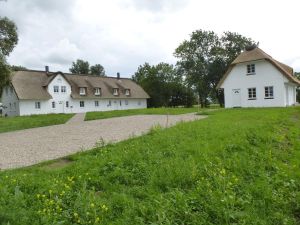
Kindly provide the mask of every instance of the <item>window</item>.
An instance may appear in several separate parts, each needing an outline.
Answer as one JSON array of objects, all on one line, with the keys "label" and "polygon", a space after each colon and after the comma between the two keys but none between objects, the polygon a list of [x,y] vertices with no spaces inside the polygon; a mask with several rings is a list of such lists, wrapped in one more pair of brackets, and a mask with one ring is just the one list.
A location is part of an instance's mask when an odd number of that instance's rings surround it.
[{"label": "window", "polygon": [[126,89],[125,91],[125,95],[128,96],[130,95],[130,89]]},{"label": "window", "polygon": [[248,88],[248,99],[251,100],[255,100],[256,98],[256,88]]},{"label": "window", "polygon": [[114,88],[113,91],[113,95],[119,95],[118,90],[118,88]]},{"label": "window", "polygon": [[141,105],[141,101],[138,101],[138,105]]},{"label": "window", "polygon": [[14,109],[16,109],[16,102],[14,102]]},{"label": "window", "polygon": [[61,91],[62,93],[66,93],[66,86],[61,86]]},{"label": "window", "polygon": [[35,108],[37,109],[41,109],[41,105],[40,102],[35,102]]},{"label": "window", "polygon": [[273,99],[274,97],[273,86],[266,86],[265,89],[265,98],[268,99]]},{"label": "window", "polygon": [[80,107],[83,108],[84,106],[84,101],[80,101]]},{"label": "window", "polygon": [[68,109],[69,105],[69,102],[67,100],[66,102],[66,106]]},{"label": "window", "polygon": [[108,103],[107,107],[108,105],[108,107],[111,106],[111,100],[109,100]]},{"label": "window", "polygon": [[247,73],[248,75],[255,74],[255,64],[251,64],[247,65]]},{"label": "window", "polygon": [[12,109],[12,105],[13,104],[9,103],[10,107],[10,111]]},{"label": "window", "polygon": [[95,107],[99,107],[99,101],[95,101]]},{"label": "window", "polygon": [[125,100],[125,105],[128,105],[128,100]]},{"label": "window", "polygon": [[101,95],[101,89],[99,88],[95,88],[95,95],[99,95],[97,96]]},{"label": "window", "polygon": [[53,86],[54,90],[54,93],[58,93],[59,91],[59,86]]},{"label": "window", "polygon": [[86,89],[84,88],[80,88],[80,95],[86,95]]},{"label": "window", "polygon": [[122,102],[121,99],[119,103],[120,105],[121,106],[122,106]]},{"label": "window", "polygon": [[55,102],[52,102],[52,108],[56,108],[56,106]]},{"label": "window", "polygon": [[62,79],[60,78],[59,77],[57,81],[59,82],[57,83],[60,83],[62,82]]}]

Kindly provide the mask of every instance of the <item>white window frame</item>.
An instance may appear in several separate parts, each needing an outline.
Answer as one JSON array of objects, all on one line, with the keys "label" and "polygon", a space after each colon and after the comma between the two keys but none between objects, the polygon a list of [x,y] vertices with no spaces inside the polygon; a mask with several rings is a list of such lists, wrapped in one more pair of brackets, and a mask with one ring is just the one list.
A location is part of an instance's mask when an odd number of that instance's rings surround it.
[{"label": "white window frame", "polygon": [[99,101],[95,101],[95,107],[99,107]]},{"label": "white window frame", "polygon": [[256,100],[257,99],[257,95],[256,88],[254,87],[250,88],[248,88],[248,100]]},{"label": "white window frame", "polygon": [[265,99],[274,99],[274,87],[272,86],[266,86],[264,87],[265,93]]},{"label": "white window frame", "polygon": [[40,110],[41,108],[41,102],[35,102],[35,109],[36,109]]},{"label": "white window frame", "polygon": [[85,102],[83,101],[81,101],[79,102],[80,108],[84,108],[85,106]]},{"label": "white window frame", "polygon": [[115,96],[119,95],[119,89],[118,88],[114,88],[113,91],[113,95],[115,95]]},{"label": "white window frame", "polygon": [[95,93],[93,93],[97,96],[100,96],[101,94],[101,88],[95,88]]},{"label": "white window frame", "polygon": [[51,104],[52,104],[52,108],[55,109],[56,108],[56,104],[54,100]]},{"label": "white window frame", "polygon": [[61,93],[66,93],[67,87],[65,86],[61,86]]},{"label": "white window frame", "polygon": [[125,95],[128,96],[130,96],[130,89],[126,89],[125,91]]},{"label": "white window frame", "polygon": [[54,85],[53,88],[53,92],[55,93],[59,93],[59,86],[58,85]]},{"label": "white window frame", "polygon": [[247,68],[247,75],[254,75],[256,72],[256,68],[255,64],[248,64],[246,68]]},{"label": "white window frame", "polygon": [[82,95],[86,95],[86,88],[84,87],[80,87],[79,90],[79,94]]}]

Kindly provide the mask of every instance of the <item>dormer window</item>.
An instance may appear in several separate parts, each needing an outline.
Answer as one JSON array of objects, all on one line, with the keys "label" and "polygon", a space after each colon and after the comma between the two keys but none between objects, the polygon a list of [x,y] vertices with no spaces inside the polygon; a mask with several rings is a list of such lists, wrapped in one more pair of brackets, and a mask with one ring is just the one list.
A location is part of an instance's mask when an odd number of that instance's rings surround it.
[{"label": "dormer window", "polygon": [[128,96],[130,96],[130,89],[126,89],[125,91],[125,95]]},{"label": "dormer window", "polygon": [[79,91],[79,94],[82,95],[86,95],[86,88],[81,87]]},{"label": "dormer window", "polygon": [[101,94],[101,88],[95,88],[95,94],[96,96],[100,96]]},{"label": "dormer window", "polygon": [[118,88],[114,88],[113,91],[113,95],[116,95],[114,96],[119,95],[119,89]]},{"label": "dormer window", "polygon": [[247,67],[247,75],[251,75],[255,74],[255,64],[248,64]]},{"label": "dormer window", "polygon": [[54,93],[58,93],[59,91],[59,86],[53,86]]}]

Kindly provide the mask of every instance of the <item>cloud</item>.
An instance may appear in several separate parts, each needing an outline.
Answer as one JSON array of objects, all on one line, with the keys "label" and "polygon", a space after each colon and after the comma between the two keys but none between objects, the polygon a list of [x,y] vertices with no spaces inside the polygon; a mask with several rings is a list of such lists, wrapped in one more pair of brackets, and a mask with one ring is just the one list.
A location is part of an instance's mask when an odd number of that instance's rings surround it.
[{"label": "cloud", "polygon": [[187,6],[187,5],[189,2],[189,0],[171,0],[173,1],[167,0],[131,0],[131,4],[138,9],[144,10],[148,10],[154,12],[167,12],[180,10]]}]

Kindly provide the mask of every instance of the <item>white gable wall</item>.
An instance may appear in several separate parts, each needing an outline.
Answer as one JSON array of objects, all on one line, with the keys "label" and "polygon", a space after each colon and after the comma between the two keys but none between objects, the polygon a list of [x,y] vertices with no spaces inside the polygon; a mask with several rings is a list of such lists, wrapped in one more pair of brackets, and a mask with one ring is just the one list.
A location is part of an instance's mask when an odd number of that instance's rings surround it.
[{"label": "white gable wall", "polygon": [[[241,93],[241,107],[281,107],[286,106],[286,89],[284,84],[288,82],[287,78],[282,75],[280,71],[269,62],[264,60],[242,63],[235,66],[233,68],[221,86],[221,88],[224,88],[225,100],[225,107],[228,108],[234,107],[232,91],[234,89],[240,89]],[[274,92],[274,99],[265,99],[265,86],[273,86]],[[256,88],[256,100],[248,100],[248,88]],[[255,64],[255,75],[247,75],[247,64]],[[291,89],[287,92],[290,93]]]},{"label": "white gable wall", "polygon": [[19,101],[17,96],[14,90],[11,86],[6,86],[3,88],[2,95],[2,102],[4,107],[3,112],[2,114],[5,115],[10,116],[14,116],[19,115]]}]

